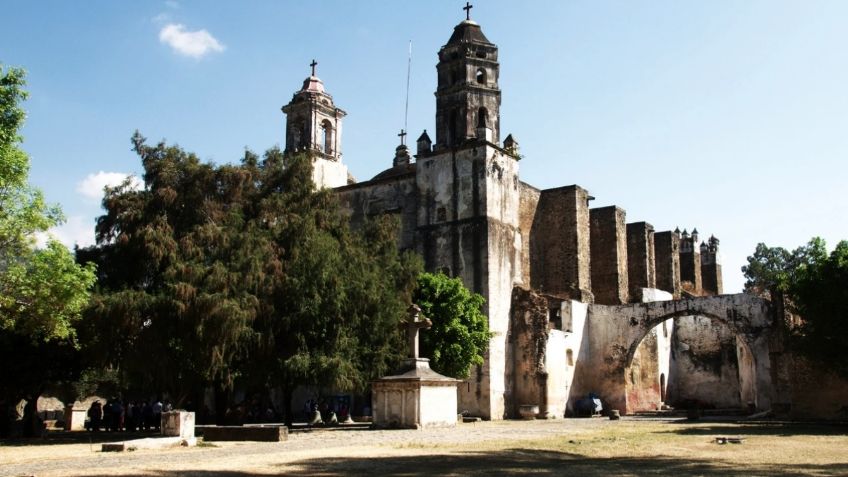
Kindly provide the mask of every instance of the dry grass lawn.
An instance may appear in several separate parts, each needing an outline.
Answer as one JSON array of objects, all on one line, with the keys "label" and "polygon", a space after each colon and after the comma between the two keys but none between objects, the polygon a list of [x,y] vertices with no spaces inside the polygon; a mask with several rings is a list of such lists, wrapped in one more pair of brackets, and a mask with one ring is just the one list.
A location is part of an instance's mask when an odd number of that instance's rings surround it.
[{"label": "dry grass lawn", "polygon": [[[295,433],[285,443],[220,443],[196,448],[133,452],[120,454],[102,453],[87,443],[61,443],[50,438],[37,444],[14,442],[0,443],[0,476],[85,476],[128,475],[174,477],[179,476],[218,476],[249,477],[269,475],[324,476],[349,475],[394,475],[413,476],[436,475],[546,475],[615,476],[668,475],[690,476],[763,475],[774,476],[807,475],[848,475],[848,430],[845,426],[779,423],[688,422],[684,420],[624,419],[616,422],[596,419],[552,421],[512,421],[465,424],[453,430],[399,431],[338,430]],[[744,436],[742,444],[716,444],[717,436]]]}]

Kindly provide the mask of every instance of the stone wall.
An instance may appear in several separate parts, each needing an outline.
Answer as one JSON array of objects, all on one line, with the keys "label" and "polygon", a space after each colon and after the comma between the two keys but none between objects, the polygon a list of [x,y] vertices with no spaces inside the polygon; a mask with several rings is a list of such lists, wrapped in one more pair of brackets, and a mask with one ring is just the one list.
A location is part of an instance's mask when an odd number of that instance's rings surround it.
[{"label": "stone wall", "polygon": [[[740,372],[737,355],[737,342],[735,333],[724,324],[713,319],[697,316],[688,316],[676,318],[672,342],[673,351],[671,365],[671,373],[673,377],[668,390],[668,401],[672,406],[684,408],[694,405],[704,408],[737,408],[748,407],[741,399]],[[746,372],[751,373],[750,367]]]},{"label": "stone wall", "polygon": [[417,191],[413,168],[412,173],[383,180],[374,180],[336,189],[343,210],[350,218],[352,228],[360,228],[369,218],[384,214],[396,215],[400,223],[400,231],[398,239],[398,244],[401,249],[413,249],[416,243],[417,207]]},{"label": "stone wall", "polygon": [[701,267],[702,287],[704,295],[721,295],[723,292],[723,284],[721,263],[717,258],[716,254],[709,253],[701,255]]},{"label": "stone wall", "polygon": [[627,242],[625,222],[625,210],[615,206],[590,209],[590,255],[592,291],[596,303],[612,305],[625,303],[629,302],[629,295],[627,265]]},{"label": "stone wall", "polygon": [[542,293],[576,299],[580,301],[591,301],[590,240],[589,212],[588,203],[590,196],[586,190],[575,185],[541,191],[530,235],[530,250],[531,282],[532,288]]},{"label": "stone wall", "polygon": [[684,230],[684,235],[680,242],[680,274],[681,288],[693,295],[698,296],[702,294],[701,258],[697,242],[697,235],[693,235],[694,239],[687,236]]},{"label": "stone wall", "polygon": [[530,250],[531,240],[531,232],[540,199],[541,191],[525,183],[521,182],[519,186],[520,197],[519,202],[519,228],[522,242],[521,255],[521,279],[520,284],[526,287],[531,286],[531,254]]},{"label": "stone wall", "polygon": [[675,299],[680,298],[681,288],[680,263],[679,259],[680,239],[678,233],[669,231],[659,232],[654,234],[655,252],[656,287],[672,294]]},{"label": "stone wall", "polygon": [[645,222],[630,223],[626,225],[627,245],[627,269],[630,300],[635,302],[639,297],[641,288],[656,288],[655,250],[654,237],[654,229],[652,225]]}]

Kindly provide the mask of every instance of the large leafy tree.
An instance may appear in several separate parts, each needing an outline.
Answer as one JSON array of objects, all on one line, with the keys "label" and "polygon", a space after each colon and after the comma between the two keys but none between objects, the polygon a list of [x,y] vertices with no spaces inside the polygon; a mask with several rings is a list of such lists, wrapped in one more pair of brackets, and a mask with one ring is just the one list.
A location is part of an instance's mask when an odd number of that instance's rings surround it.
[{"label": "large leafy tree", "polygon": [[[399,252],[396,245],[397,222],[389,216],[378,217],[366,224],[363,230],[352,232],[345,217],[341,214],[334,194],[328,190],[315,191],[311,178],[311,160],[307,155],[289,158],[285,169],[266,167],[265,187],[278,192],[265,197],[262,202],[263,216],[279,252],[283,275],[276,281],[273,295],[257,321],[257,329],[261,337],[257,351],[264,365],[256,368],[267,385],[281,387],[286,405],[287,424],[291,422],[291,394],[298,385],[312,385],[346,391],[363,391],[372,379],[385,374],[403,357],[403,345],[398,325],[410,300],[416,277],[421,267],[419,259],[412,254]],[[269,156],[265,160],[277,162],[282,158]]]},{"label": "large leafy tree", "polygon": [[98,287],[87,315],[85,335],[92,366],[117,368],[120,382],[132,391],[169,391],[180,403],[193,398],[208,385],[220,390],[228,390],[239,373],[237,362],[254,335],[252,327],[267,276],[279,268],[271,244],[254,231],[257,168],[203,164],[195,155],[162,143],[150,147],[137,132],[132,141],[144,167],[144,189],[133,189],[129,182],[108,191],[103,202],[106,213],[97,220],[97,245],[78,252],[80,260],[98,263]]},{"label": "large leafy tree", "polygon": [[[88,292],[94,281],[93,266],[78,266],[68,248],[50,238],[45,247],[36,247],[36,236],[61,223],[63,219],[60,208],[46,203],[42,193],[28,184],[29,158],[21,148],[20,129],[26,116],[20,104],[26,97],[24,74],[21,69],[0,67],[0,362],[1,402],[8,405],[26,396],[31,403],[52,383],[74,378],[77,346],[75,326],[88,299]],[[5,406],[3,410],[1,433],[7,430]]]},{"label": "large leafy tree", "polygon": [[828,253],[825,242],[819,238],[813,238],[809,243],[790,252],[779,247],[768,247],[764,244],[759,244],[754,254],[748,258],[748,265],[742,268],[747,279],[746,290],[761,293],[765,292],[774,297],[785,297],[790,310],[800,316],[800,322],[792,331],[793,342],[803,354],[848,378],[848,360],[844,352],[848,345],[848,241],[840,241],[833,251]]},{"label": "large leafy tree", "polygon": [[433,369],[442,374],[462,379],[469,377],[472,366],[483,364],[483,356],[487,348],[491,334],[488,329],[488,319],[481,311],[484,303],[484,297],[467,289],[459,278],[451,278],[443,274],[421,273],[418,278],[418,287],[413,300],[421,307],[423,315],[432,320],[432,327],[422,333],[422,355],[430,358]]},{"label": "large leafy tree", "polygon": [[373,378],[394,364],[402,351],[397,324],[403,316],[420,265],[411,255],[397,252],[394,223],[385,217],[371,223],[360,233],[351,232],[331,192],[316,191],[311,180],[311,158],[302,155],[284,159],[278,148],[267,151],[262,159],[248,151],[239,166],[203,165],[194,155],[163,143],[149,147],[139,134],[132,139],[144,166],[144,190],[132,190],[128,184],[109,191],[103,203],[107,213],[98,220],[98,246],[80,252],[81,258],[99,263],[99,288],[89,315],[90,355],[106,358],[99,365],[117,367],[121,381],[144,390],[162,390],[186,398],[208,386],[217,387],[221,399],[236,381],[255,388],[280,387],[289,399],[296,385],[314,385],[359,391]]}]

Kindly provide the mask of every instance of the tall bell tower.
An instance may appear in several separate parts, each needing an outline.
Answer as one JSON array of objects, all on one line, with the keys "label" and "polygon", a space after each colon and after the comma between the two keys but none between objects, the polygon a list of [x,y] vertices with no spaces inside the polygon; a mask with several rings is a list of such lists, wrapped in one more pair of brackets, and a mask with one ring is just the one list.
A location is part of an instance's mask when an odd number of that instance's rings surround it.
[{"label": "tall bell tower", "polygon": [[418,195],[417,246],[428,271],[440,271],[462,280],[465,286],[484,297],[483,311],[487,316],[492,337],[482,363],[459,388],[458,401],[460,408],[485,418],[501,419],[511,412],[507,407],[507,344],[512,293],[514,285],[521,280],[521,259],[522,241],[519,229],[519,158],[516,142],[511,139],[500,144],[500,102],[498,50],[484,35],[479,24],[469,19],[472,5],[466,3],[466,18],[457,25],[448,41],[438,52],[436,103],[436,143],[432,145],[426,132],[419,139],[415,170]]},{"label": "tall bell tower", "polygon": [[317,61],[313,60],[311,64],[311,75],[305,79],[301,89],[294,93],[292,100],[281,109],[286,116],[286,142],[285,151],[287,155],[301,152],[310,154],[313,159],[313,181],[318,189],[344,186],[348,184],[348,169],[342,162],[341,143],[342,119],[347,113],[334,105],[332,96],[325,91],[323,82],[316,76]]},{"label": "tall bell tower", "polygon": [[439,51],[439,61],[437,65],[438,78],[436,96],[436,149],[457,147],[469,138],[480,138],[496,144],[500,141],[500,123],[499,110],[501,99],[501,92],[498,85],[499,66],[498,59],[498,48],[485,37],[479,24],[469,19],[472,5],[466,4],[466,20],[458,24],[449,40]]}]

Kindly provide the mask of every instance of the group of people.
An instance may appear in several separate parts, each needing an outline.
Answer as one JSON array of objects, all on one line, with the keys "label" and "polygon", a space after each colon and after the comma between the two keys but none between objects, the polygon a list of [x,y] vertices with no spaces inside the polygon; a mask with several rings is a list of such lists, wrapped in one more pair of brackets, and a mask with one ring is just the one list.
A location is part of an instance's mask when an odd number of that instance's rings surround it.
[{"label": "group of people", "polygon": [[98,399],[93,402],[88,411],[87,430],[97,432],[102,429],[110,432],[123,431],[129,432],[159,430],[161,423],[161,413],[172,410],[171,404],[167,400],[163,402],[158,399],[152,402],[148,401],[122,401],[116,398],[111,398],[103,405]]}]

